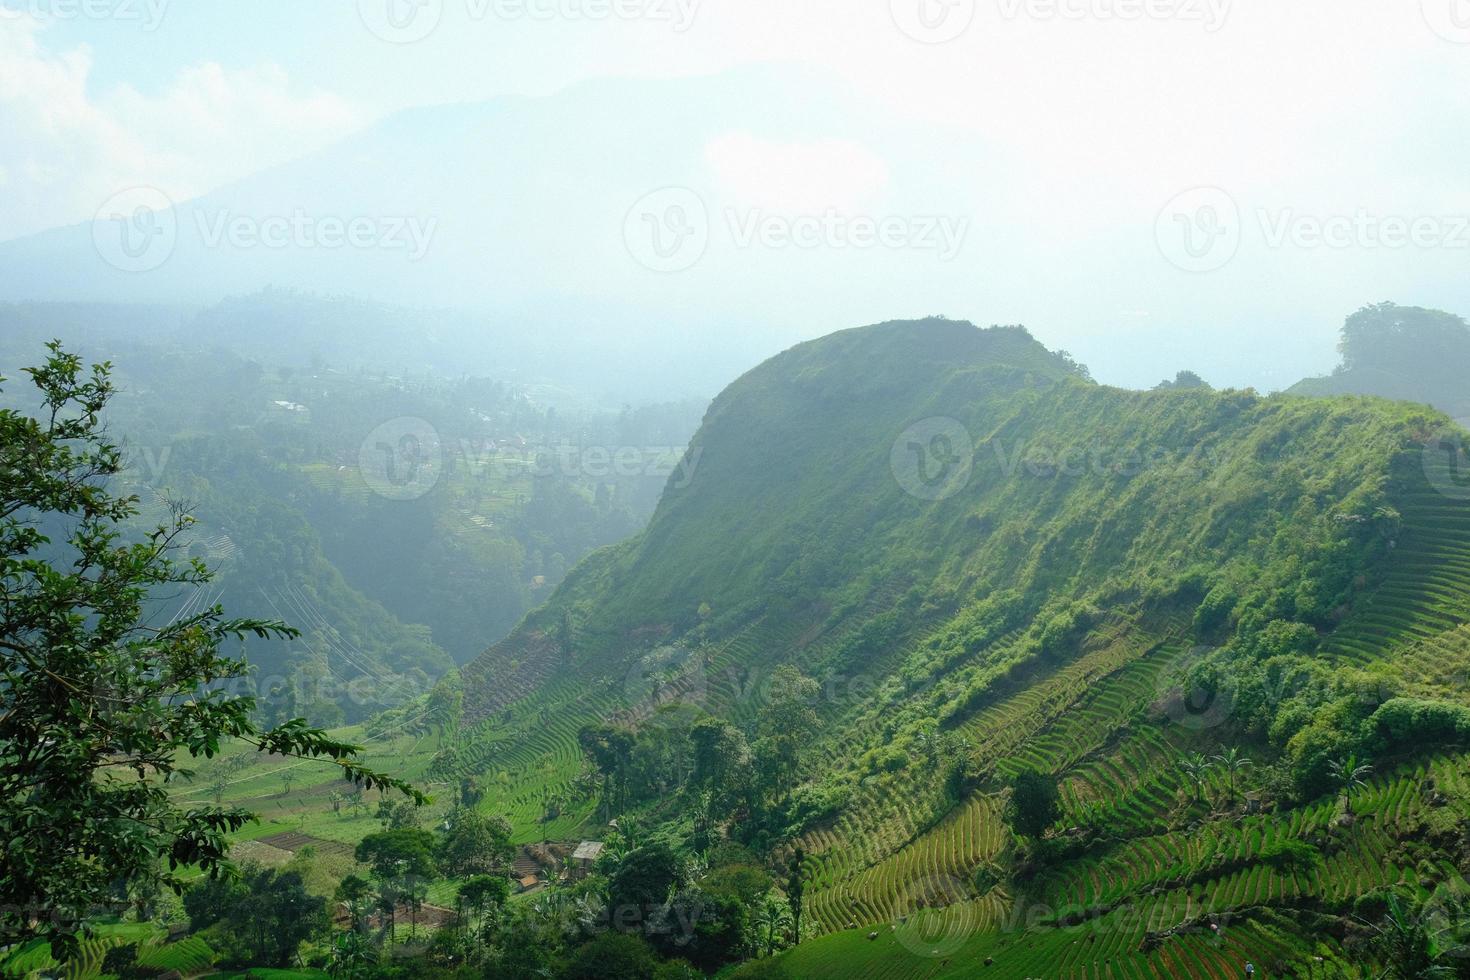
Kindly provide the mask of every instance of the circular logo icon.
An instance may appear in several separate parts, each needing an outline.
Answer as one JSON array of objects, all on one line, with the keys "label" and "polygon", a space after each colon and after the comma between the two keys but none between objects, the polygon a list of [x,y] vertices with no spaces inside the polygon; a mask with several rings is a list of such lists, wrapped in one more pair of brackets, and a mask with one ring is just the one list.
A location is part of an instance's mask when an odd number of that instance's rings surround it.
[{"label": "circular logo icon", "polygon": [[1183,192],[1170,201],[1159,214],[1156,223],[1156,238],[1160,251],[1167,260],[1182,270],[1193,273],[1205,273],[1223,268],[1237,255],[1242,239],[1242,224],[1238,205],[1229,193],[1217,187],[1202,187]]},{"label": "circular logo icon", "polygon": [[976,0],[890,0],[891,13],[895,24],[908,37],[925,44],[943,44],[957,39],[969,29],[975,19],[977,7]]},{"label": "circular logo icon", "polygon": [[424,40],[437,29],[444,11],[443,0],[358,0],[359,17],[370,32],[380,39],[393,44],[408,44]]},{"label": "circular logo icon", "polygon": [[1465,430],[1470,427],[1470,418],[1456,420],[1456,426],[1443,428],[1425,443],[1421,458],[1426,477],[1433,488],[1444,497],[1459,500],[1470,500],[1470,433]]},{"label": "circular logo icon", "polygon": [[93,241],[100,257],[110,265],[125,272],[135,273],[150,271],[163,265],[173,253],[177,242],[177,217],[172,200],[162,191],[154,187],[142,186],[124,190],[110,197],[97,211],[93,224]]},{"label": "circular logo icon", "polygon": [[980,911],[970,899],[969,891],[961,881],[950,875],[937,875],[924,878],[905,889],[909,908],[914,910],[893,928],[895,939],[905,948],[916,955],[927,958],[938,958],[952,955],[980,929],[981,923]]},{"label": "circular logo icon", "polygon": [[624,225],[624,241],[629,254],[642,265],[655,272],[672,273],[687,270],[699,262],[708,247],[710,232],[708,212],[702,198],[691,189],[679,187],[667,187],[641,197],[626,214]]},{"label": "circular logo icon", "polygon": [[431,491],[437,483],[441,473],[443,454],[437,431],[424,419],[405,417],[388,421],[374,429],[364,440],[360,448],[359,466],[363,479],[373,492],[392,500],[411,500],[420,498]]},{"label": "circular logo icon", "polygon": [[915,423],[900,434],[891,447],[890,466],[895,479],[905,492],[919,499],[937,501],[945,499],[965,488],[973,471],[974,459],[973,443],[967,429],[958,420],[947,417],[934,417]]},{"label": "circular logo icon", "polygon": [[1213,652],[1215,648],[1196,646],[1160,673],[1156,691],[1157,695],[1156,703],[1169,721],[1197,731],[1215,728],[1229,719],[1232,711],[1233,698],[1223,689],[1212,689],[1194,676],[1194,668]]},{"label": "circular logo icon", "polygon": [[1442,39],[1458,44],[1470,44],[1470,0],[1421,0],[1421,9],[1425,20],[1431,29]]},{"label": "circular logo icon", "polygon": [[705,701],[707,686],[705,659],[702,653],[675,646],[665,646],[654,650],[635,661],[625,679],[624,690],[627,703],[636,709],[651,710],[668,705],[702,705]]}]

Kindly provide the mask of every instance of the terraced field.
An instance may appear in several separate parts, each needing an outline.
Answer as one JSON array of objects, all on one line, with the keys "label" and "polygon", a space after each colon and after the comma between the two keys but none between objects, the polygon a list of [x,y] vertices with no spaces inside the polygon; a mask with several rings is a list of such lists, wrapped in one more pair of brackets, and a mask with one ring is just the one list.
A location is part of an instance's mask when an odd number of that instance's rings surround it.
[{"label": "terraced field", "polygon": [[[1029,768],[1059,776],[1067,826],[1086,821],[1107,828],[1109,841],[1055,867],[1022,896],[989,869],[1011,844],[1000,818],[1000,796],[977,793],[938,823],[893,846],[916,826],[868,797],[855,809],[871,814],[871,825],[852,815],[803,841],[816,855],[808,890],[814,933],[827,935],[786,955],[799,975],[877,978],[970,976],[979,965],[1004,967],[1003,976],[1087,977],[1235,977],[1247,960],[1289,968],[1294,976],[1330,976],[1342,954],[1330,941],[1316,947],[1290,920],[1273,921],[1271,911],[1350,909],[1359,895],[1397,886],[1428,896],[1439,882],[1460,881],[1460,872],[1448,858],[1425,859],[1416,842],[1428,826],[1463,819],[1444,799],[1463,801],[1470,790],[1470,755],[1453,753],[1389,764],[1353,797],[1351,820],[1331,798],[1289,811],[1209,818],[1226,793],[1218,772],[1203,791],[1212,804],[1196,804],[1178,765],[1184,755],[1217,744],[1214,725],[1171,724],[1157,704],[1189,659],[1186,623],[1176,620],[1144,634],[1118,627],[1089,637],[1080,656],[1028,688],[988,704],[958,729],[994,763],[998,779]],[[1444,473],[1401,471],[1396,496],[1403,527],[1359,610],[1324,642],[1324,655],[1360,666],[1386,660],[1412,693],[1470,695],[1470,502],[1440,493]],[[825,747],[833,761],[865,745],[874,725]]]}]

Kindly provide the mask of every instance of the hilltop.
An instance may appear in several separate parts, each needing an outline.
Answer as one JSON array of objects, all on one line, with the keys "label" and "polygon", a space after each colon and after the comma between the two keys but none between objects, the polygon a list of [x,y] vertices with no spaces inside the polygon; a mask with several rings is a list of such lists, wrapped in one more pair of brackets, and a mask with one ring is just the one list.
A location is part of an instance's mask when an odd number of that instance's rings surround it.
[{"label": "hilltop", "polygon": [[[1448,421],[1432,409],[1363,398],[1299,398],[1202,389],[1132,392],[1096,385],[1067,356],[1047,351],[1024,331],[933,319],[853,329],[793,348],[744,375],[714,402],[645,533],[584,560],[545,607],[464,670],[466,718],[478,724],[445,765],[502,787],[493,803],[527,834],[597,833],[603,819],[636,814],[679,843],[727,834],[779,864],[800,844],[808,856],[805,937],[893,926],[897,950],[834,937],[794,952],[800,975],[858,975],[857,962],[871,956],[874,975],[921,975],[956,956],[993,957],[1017,941],[1039,969],[1079,940],[1064,925],[1090,922],[1087,953],[1066,953],[1077,972],[1115,957],[1145,975],[1213,975],[1241,956],[1282,963],[1343,955],[1357,940],[1346,913],[1401,879],[1427,897],[1460,878],[1470,842],[1460,818],[1470,720],[1457,672],[1470,665],[1470,508],[1435,437]],[[1056,777],[1063,807],[1044,848],[1014,836],[1002,820],[1010,779],[1025,769]],[[657,748],[679,743],[714,730],[749,771],[729,787]],[[1351,800],[1364,819],[1343,818],[1335,766],[1350,758],[1374,758],[1372,783]],[[952,908],[934,927],[962,923],[957,944],[902,940],[934,905]],[[770,720],[799,691],[815,723],[784,741]],[[1233,752],[1247,761],[1185,777],[1190,763]],[[1239,922],[1224,938],[1203,928],[1208,915]]]}]

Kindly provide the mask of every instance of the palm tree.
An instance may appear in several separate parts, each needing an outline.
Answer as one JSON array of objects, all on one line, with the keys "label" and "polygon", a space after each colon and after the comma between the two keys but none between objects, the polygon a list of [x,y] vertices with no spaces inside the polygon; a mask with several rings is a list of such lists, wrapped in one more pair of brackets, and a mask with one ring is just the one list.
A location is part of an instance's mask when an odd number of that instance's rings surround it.
[{"label": "palm tree", "polygon": [[765,899],[756,906],[754,920],[759,934],[763,934],[765,945],[765,956],[773,955],[779,936],[789,927],[791,920],[789,906],[772,895],[767,895]]},{"label": "palm tree", "polygon": [[1236,775],[1253,764],[1251,760],[1243,756],[1238,747],[1233,746],[1216,756],[1214,761],[1226,772],[1228,792],[1231,799],[1235,797],[1235,783]]},{"label": "palm tree", "polygon": [[1194,752],[1180,762],[1179,767],[1187,779],[1193,783],[1195,790],[1195,802],[1202,802],[1203,797],[1202,793],[1204,785],[1213,769],[1213,764],[1206,759],[1201,753]]},{"label": "palm tree", "polygon": [[1397,894],[1389,894],[1387,901],[1387,914],[1381,922],[1373,927],[1376,933],[1374,944],[1388,968],[1382,976],[1405,980],[1435,980],[1439,978],[1451,978],[1457,975],[1449,960],[1464,956],[1465,949],[1457,945],[1443,943],[1429,929],[1422,914],[1411,914]]},{"label": "palm tree", "polygon": [[1365,763],[1360,764],[1356,754],[1352,753],[1343,758],[1329,762],[1329,772],[1340,788],[1350,808],[1353,791],[1367,787],[1367,778],[1373,774],[1373,767]]}]

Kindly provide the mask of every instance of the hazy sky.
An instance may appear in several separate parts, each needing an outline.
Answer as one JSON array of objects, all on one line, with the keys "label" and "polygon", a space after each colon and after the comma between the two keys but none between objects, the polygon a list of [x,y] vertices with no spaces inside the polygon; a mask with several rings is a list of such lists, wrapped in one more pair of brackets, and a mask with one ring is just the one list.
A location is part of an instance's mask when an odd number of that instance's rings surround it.
[{"label": "hazy sky", "polygon": [[[1470,0],[466,0],[0,0],[0,241],[87,219],[116,188],[146,182],[180,200],[324,147],[399,108],[553,92],[578,81],[609,76],[686,77],[766,61],[803,65],[847,81],[860,103],[1001,148],[1012,163],[1000,192],[1026,215],[1029,274],[981,284],[955,309],[947,293],[932,307],[905,296],[901,310],[1028,324],[1048,344],[1072,348],[1108,380],[1140,384],[1156,364],[1130,372],[1128,360],[1164,349],[1184,367],[1212,358],[1224,383],[1287,384],[1302,365],[1329,367],[1331,336],[1345,314],[1366,302],[1389,300],[1470,310]],[[774,145],[741,130],[711,142],[710,166],[767,203],[884,183],[892,148],[789,139]],[[1273,337],[1281,346],[1280,364],[1251,360],[1241,345]],[[985,236],[984,215],[968,233]]]}]

